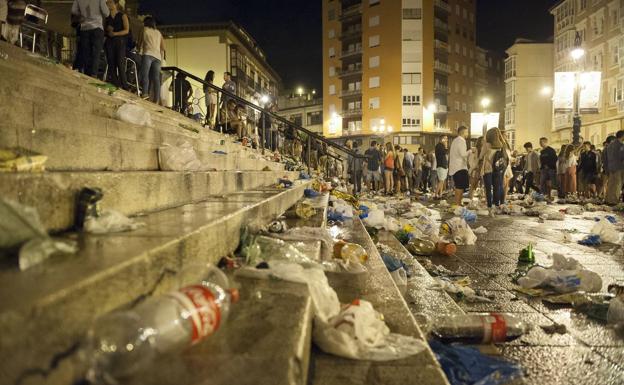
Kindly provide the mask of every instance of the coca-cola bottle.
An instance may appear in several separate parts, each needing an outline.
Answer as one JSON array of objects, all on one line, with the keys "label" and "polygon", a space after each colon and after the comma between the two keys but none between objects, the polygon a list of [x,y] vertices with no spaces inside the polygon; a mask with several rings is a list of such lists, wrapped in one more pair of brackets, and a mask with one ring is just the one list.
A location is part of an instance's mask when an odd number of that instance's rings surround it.
[{"label": "coca-cola bottle", "polygon": [[530,326],[523,321],[515,317],[508,314],[492,313],[483,313],[481,314],[465,314],[441,318],[437,320],[436,324],[433,328],[433,333],[440,339],[448,342],[455,341],[474,344],[483,344],[510,341],[521,336],[525,333],[530,330]]},{"label": "coca-cola bottle", "polygon": [[210,267],[201,282],[160,296],[150,298],[130,310],[112,312],[98,318],[88,332],[85,346],[82,356],[87,369],[86,378],[89,382],[113,384],[120,378],[126,377],[149,364],[156,355],[180,351],[215,333],[226,322],[231,304],[238,301],[238,290],[229,288],[228,280],[224,273],[218,269]]}]

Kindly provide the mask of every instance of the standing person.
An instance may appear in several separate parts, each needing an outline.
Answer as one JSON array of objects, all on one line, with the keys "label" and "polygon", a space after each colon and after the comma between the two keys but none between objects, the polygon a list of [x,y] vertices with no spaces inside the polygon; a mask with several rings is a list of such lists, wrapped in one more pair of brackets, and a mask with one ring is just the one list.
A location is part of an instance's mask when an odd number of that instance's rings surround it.
[{"label": "standing person", "polygon": [[111,14],[105,20],[106,40],[105,44],[108,67],[108,73],[111,78],[111,82],[116,86],[128,91],[128,87],[125,64],[128,39],[130,31],[129,21],[127,15],[123,12],[120,4],[120,0],[107,0],[106,3]]},{"label": "standing person", "polygon": [[607,169],[609,176],[607,195],[607,204],[612,205],[618,204],[621,200],[621,194],[624,177],[624,130],[619,130],[616,134],[616,139],[611,142],[607,147],[605,152],[607,153]]},{"label": "standing person", "polygon": [[437,190],[438,182],[437,163],[435,153],[435,149],[429,152],[429,160],[432,166],[431,167],[431,171],[429,177],[429,185],[433,192],[434,198]]},{"label": "standing person", "polygon": [[426,152],[424,148],[421,148],[421,153],[423,158],[423,162],[422,185],[422,189],[423,193],[428,193],[430,185],[430,178],[432,170],[432,163],[429,156]]},{"label": "standing person", "polygon": [[[355,157],[349,154],[348,159],[348,171],[350,182],[354,182],[354,194],[360,195],[362,189],[362,161],[359,157]],[[352,143],[352,150],[356,155],[360,155],[359,147],[359,143],[357,141]]]},{"label": "standing person", "polygon": [[444,192],[445,184],[448,174],[448,156],[447,152],[448,142],[448,137],[444,134],[440,139],[439,143],[435,146],[436,171],[437,175],[437,184],[434,197],[440,199]]},{"label": "standing person", "polygon": [[0,0],[0,39],[8,42],[11,44],[16,44],[20,35],[21,26],[25,18],[26,0]]},{"label": "standing person", "polygon": [[403,168],[404,154],[400,146],[396,144],[394,148],[395,163],[394,182],[394,186],[396,193],[400,195],[402,190],[401,191],[402,181],[405,176],[405,172]]},{"label": "standing person", "polygon": [[526,152],[524,168],[524,179],[525,185],[524,190],[525,194],[529,194],[531,189],[539,193],[540,189],[534,184],[534,179],[539,169],[539,157],[534,150],[531,141],[524,144]]},{"label": "standing person", "polygon": [[384,173],[385,193],[390,196],[393,192],[394,183],[393,185],[393,176],[395,165],[395,158],[392,143],[388,142],[386,145],[386,153],[384,159]]},{"label": "standing person", "polygon": [[148,98],[155,103],[160,103],[161,89],[161,64],[166,55],[165,50],[164,40],[161,33],[156,28],[155,18],[149,16],[144,19],[144,28],[142,37],[139,46],[139,51],[143,56],[141,67],[141,86],[143,98]]},{"label": "standing person", "polygon": [[568,145],[563,145],[560,149],[557,160],[557,171],[558,193],[558,198],[564,199],[566,195],[567,183],[566,175],[567,161],[565,156],[567,149]]},{"label": "standing person", "polygon": [[405,179],[405,190],[411,193],[415,192],[414,183],[414,162],[415,156],[406,148],[403,150],[404,154],[403,168],[406,176]]},{"label": "standing person", "polygon": [[[524,190],[521,183],[524,183],[524,171],[526,163],[526,156],[518,153],[517,151],[514,151],[513,156],[512,170],[513,174],[512,181],[510,182],[509,193],[518,193],[523,194]],[[538,166],[535,172],[537,173],[539,170],[539,157],[536,153],[537,158]]]},{"label": "standing person", "polygon": [[[213,125],[217,102],[217,93],[214,89],[207,85],[203,85],[203,89],[205,97],[206,113],[206,119],[205,123],[207,127],[212,127]],[[204,79],[206,83],[213,84],[215,72],[210,69],[206,74]]]},{"label": "standing person", "polygon": [[503,144],[500,137],[501,135],[498,128],[492,128],[486,132],[486,140],[480,153],[481,173],[483,176],[483,181],[486,194],[487,205],[490,212],[490,216],[494,216],[493,206],[499,207],[504,198],[503,193],[504,182],[503,179],[504,173],[507,167],[506,159],[506,151],[504,151]]},{"label": "standing person", "polygon": [[596,152],[592,148],[591,142],[587,141],[583,143],[583,150],[581,153],[579,161],[579,172],[578,176],[582,181],[583,188],[581,192],[587,198],[596,196],[596,181],[598,177],[598,160]]},{"label": "standing person", "polygon": [[607,151],[608,145],[612,143],[617,138],[613,135],[608,136],[603,144],[603,147],[601,156],[601,160],[602,168],[601,167],[602,175],[602,187],[601,194],[604,200],[606,200],[608,188],[608,181],[609,183],[608,176],[609,178],[608,168]]},{"label": "standing person", "polygon": [[[222,89],[230,93],[235,95],[236,93],[236,83],[232,80],[232,76],[230,72],[224,72],[224,77],[223,75],[224,83]],[[230,98],[228,95],[224,94],[222,96],[222,108],[226,107],[227,102]]]},{"label": "standing person", "polygon": [[567,181],[566,191],[568,195],[572,195],[576,194],[577,190],[577,179],[576,175],[577,169],[577,158],[575,148],[573,145],[569,145],[566,150],[565,156],[566,162],[566,183]]},{"label": "standing person", "polygon": [[174,110],[178,111],[185,115],[188,115],[189,104],[189,100],[193,94],[193,90],[190,82],[186,79],[186,75],[182,73],[178,73],[173,83],[174,91]]},{"label": "standing person", "polygon": [[470,181],[470,187],[469,198],[472,200],[477,189],[481,178],[480,174],[479,159],[480,150],[482,149],[483,145],[483,137],[479,137],[476,142],[476,146],[469,150],[468,161],[468,165]]},{"label": "standing person", "polygon": [[454,198],[454,202],[456,206],[461,206],[464,192],[469,186],[468,158],[468,154],[466,138],[468,137],[468,129],[464,126],[460,126],[458,129],[458,135],[451,144],[449,155],[449,163],[448,172],[453,178],[455,191]]},{"label": "standing person", "polygon": [[540,140],[541,153],[540,151],[540,189],[548,201],[551,199],[550,195],[555,181],[557,169],[557,154],[555,150],[548,145],[548,139],[543,136]]},{"label": "standing person", "polygon": [[421,146],[414,155],[414,162],[413,171],[414,175],[413,179],[412,192],[416,192],[421,189],[421,184],[423,180],[423,171],[424,165],[423,150]]},{"label": "standing person", "polygon": [[93,77],[97,77],[99,71],[100,55],[102,51],[104,40],[104,28],[103,21],[111,14],[105,0],[74,0],[71,13],[80,20],[80,40],[81,48],[80,50],[84,64],[85,74]]}]

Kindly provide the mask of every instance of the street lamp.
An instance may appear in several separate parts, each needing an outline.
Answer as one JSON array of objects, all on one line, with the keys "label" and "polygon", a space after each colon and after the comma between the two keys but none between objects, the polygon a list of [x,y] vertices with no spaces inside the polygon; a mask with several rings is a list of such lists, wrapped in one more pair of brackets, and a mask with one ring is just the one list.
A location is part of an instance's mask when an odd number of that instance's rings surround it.
[{"label": "street lamp", "polygon": [[265,94],[261,96],[260,101],[263,106],[265,106],[270,100],[269,96]]},{"label": "street lamp", "polygon": [[540,90],[541,95],[546,96],[550,96],[552,93],[552,88],[549,86],[545,86]]},{"label": "street lamp", "polygon": [[580,115],[580,92],[581,90],[579,65],[580,67],[580,60],[585,54],[585,50],[581,47],[582,39],[580,34],[577,30],[575,38],[575,48],[570,52],[570,56],[577,65],[577,68],[575,72],[574,104],[573,131],[572,129],[573,139],[572,143],[575,147],[580,145],[581,118]]},{"label": "street lamp", "polygon": [[488,107],[490,106],[491,102],[490,98],[484,97],[481,101],[481,105],[483,109],[483,138],[485,138],[486,137],[488,121]]},{"label": "street lamp", "polygon": [[298,87],[297,90],[297,94],[300,96],[302,96],[304,92],[304,89],[302,87]]}]

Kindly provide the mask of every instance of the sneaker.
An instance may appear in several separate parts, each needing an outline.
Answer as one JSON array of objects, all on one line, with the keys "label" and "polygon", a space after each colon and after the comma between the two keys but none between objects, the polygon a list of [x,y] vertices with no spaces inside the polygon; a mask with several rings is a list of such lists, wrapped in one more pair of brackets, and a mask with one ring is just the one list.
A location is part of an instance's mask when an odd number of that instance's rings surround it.
[{"label": "sneaker", "polygon": [[495,218],[496,215],[495,214],[494,208],[488,208],[488,216],[491,218]]}]

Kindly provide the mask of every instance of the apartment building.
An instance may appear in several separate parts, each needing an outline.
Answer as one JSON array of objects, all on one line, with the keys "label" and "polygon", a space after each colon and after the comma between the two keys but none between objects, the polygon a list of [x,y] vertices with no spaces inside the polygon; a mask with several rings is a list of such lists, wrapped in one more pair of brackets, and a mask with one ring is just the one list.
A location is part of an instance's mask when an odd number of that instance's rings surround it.
[{"label": "apartment building", "polygon": [[[598,114],[582,114],[581,137],[600,145],[608,135],[613,134],[624,127],[624,0],[562,0],[555,4],[550,11],[554,17],[554,71],[600,71],[602,82]],[[552,139],[555,144],[571,143],[572,136],[573,113],[558,113],[553,115]],[[574,49],[577,31],[581,38],[581,46],[584,50],[585,54],[581,59],[575,62],[569,53]]]},{"label": "apartment building", "polygon": [[359,137],[365,142],[373,138],[379,138],[403,145],[432,147],[439,135],[449,133],[460,124],[469,124],[474,95],[475,17],[475,0],[323,0],[323,134],[330,138]]},{"label": "apartment building", "polygon": [[553,64],[552,57],[553,44],[536,42],[524,39],[518,39],[506,52],[508,56],[505,62],[505,108],[504,113],[506,136],[513,149],[522,150],[524,143],[531,141],[536,147],[540,137],[549,137],[551,131],[552,109]]},{"label": "apartment building", "polygon": [[473,100],[475,111],[480,112],[481,101],[485,98],[490,100],[489,112],[499,113],[499,122],[498,127],[504,129],[505,92],[504,73],[504,57],[497,52],[479,47],[476,48],[475,68],[475,92]]},{"label": "apartment building", "polygon": [[260,95],[267,95],[277,99],[281,82],[281,78],[269,64],[264,52],[250,35],[240,26],[232,22],[224,23],[207,23],[195,25],[172,25],[158,26],[164,36],[167,55],[167,65],[178,67],[194,75],[203,79],[208,70],[215,71],[215,84],[220,87],[223,83],[223,75],[226,71],[230,72],[237,86],[236,91],[238,96],[250,101],[259,100]]},{"label": "apartment building", "polygon": [[322,98],[317,98],[312,94],[289,94],[285,95],[281,95],[278,100],[278,109],[277,114],[311,131],[321,135],[323,134],[323,102]]}]

